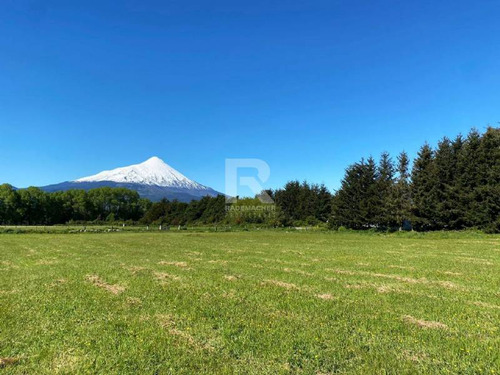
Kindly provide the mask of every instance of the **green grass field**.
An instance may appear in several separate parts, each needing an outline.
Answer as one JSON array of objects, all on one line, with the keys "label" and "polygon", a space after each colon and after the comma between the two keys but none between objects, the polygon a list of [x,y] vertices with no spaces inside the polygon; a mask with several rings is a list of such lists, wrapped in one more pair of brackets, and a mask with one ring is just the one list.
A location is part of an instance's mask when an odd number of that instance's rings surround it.
[{"label": "green grass field", "polygon": [[463,233],[412,235],[383,235],[356,233],[253,231],[230,233],[199,233],[181,232],[77,234],[0,234],[0,368],[1,372],[30,374],[77,373],[131,374],[232,373],[257,374],[294,373],[315,374],[348,373],[355,374],[456,373],[469,374],[498,374],[500,367],[500,237]]}]

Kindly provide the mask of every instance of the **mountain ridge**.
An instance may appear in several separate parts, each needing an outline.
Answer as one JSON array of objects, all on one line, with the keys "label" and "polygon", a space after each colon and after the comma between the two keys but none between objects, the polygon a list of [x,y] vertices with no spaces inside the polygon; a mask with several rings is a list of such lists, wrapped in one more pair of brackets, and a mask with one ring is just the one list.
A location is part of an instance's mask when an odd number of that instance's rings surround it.
[{"label": "mountain ridge", "polygon": [[103,187],[124,187],[138,192],[141,197],[149,199],[153,201],[158,201],[164,198],[171,200],[175,199],[184,202],[189,202],[192,200],[198,200],[206,196],[216,196],[221,194],[213,189],[188,178],[170,166],[158,157],[154,156],[141,163],[123,167],[103,171],[91,176],[84,177],[71,181],[66,181],[61,183],[44,186],[41,189],[48,192],[63,191],[75,189],[89,190],[94,188]]}]

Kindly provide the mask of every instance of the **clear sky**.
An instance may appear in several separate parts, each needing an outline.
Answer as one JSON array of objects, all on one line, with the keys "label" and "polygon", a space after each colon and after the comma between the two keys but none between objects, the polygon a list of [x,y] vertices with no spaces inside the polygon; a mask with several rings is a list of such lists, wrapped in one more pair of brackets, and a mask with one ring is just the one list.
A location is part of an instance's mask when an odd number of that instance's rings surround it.
[{"label": "clear sky", "polygon": [[500,120],[500,1],[435,1],[293,1],[216,1],[148,1],[4,0],[0,4],[0,181],[20,187],[55,183],[97,173],[102,170],[137,163],[156,155],[189,177],[221,191],[224,187],[224,162],[226,158],[263,158],[272,170],[267,187],[279,187],[291,178],[322,183],[333,189],[338,187],[345,167],[363,156],[378,156],[384,149],[394,155],[405,148],[413,157],[424,140],[433,144],[444,135],[453,136],[474,126],[480,130]]}]

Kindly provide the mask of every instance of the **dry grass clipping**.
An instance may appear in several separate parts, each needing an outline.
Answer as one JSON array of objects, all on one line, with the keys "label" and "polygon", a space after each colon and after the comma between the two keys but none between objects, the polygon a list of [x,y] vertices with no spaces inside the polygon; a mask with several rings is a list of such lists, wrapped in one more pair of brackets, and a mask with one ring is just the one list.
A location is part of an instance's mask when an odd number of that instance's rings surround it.
[{"label": "dry grass clipping", "polygon": [[392,265],[389,265],[389,268],[399,269],[406,270],[414,270],[415,268],[411,266]]},{"label": "dry grass clipping", "polygon": [[109,284],[102,280],[99,276],[95,275],[87,275],[87,280],[91,282],[94,286],[104,289],[116,295],[122,293],[125,289],[125,287],[118,285]]},{"label": "dry grass clipping", "polygon": [[141,305],[142,303],[142,302],[139,298],[133,297],[127,297],[126,301],[128,305],[135,306]]},{"label": "dry grass clipping", "polygon": [[450,281],[437,281],[429,280],[425,278],[419,278],[419,279],[403,276],[392,274],[388,274],[378,273],[363,271],[355,271],[335,269],[326,269],[326,271],[334,272],[338,274],[353,275],[361,275],[373,277],[383,278],[395,280],[411,284],[419,284],[436,285],[448,289],[462,289],[464,288]]},{"label": "dry grass clipping", "polygon": [[37,265],[53,265],[58,263],[58,261],[51,259],[43,259],[36,262]]},{"label": "dry grass clipping", "polygon": [[169,265],[181,268],[188,268],[188,266],[187,262],[181,261],[161,261],[157,264],[164,265]]},{"label": "dry grass clipping", "polygon": [[135,275],[140,272],[148,270],[146,269],[148,268],[141,266],[123,266],[123,268],[129,271],[134,275]]},{"label": "dry grass clipping", "polygon": [[16,364],[20,359],[19,358],[9,357],[3,357],[5,358],[0,358],[0,368],[6,367],[7,366]]},{"label": "dry grass clipping", "polygon": [[58,279],[53,282],[48,286],[52,287],[56,287],[64,284],[67,283],[67,280],[63,278],[59,279]]},{"label": "dry grass clipping", "polygon": [[298,290],[300,289],[297,285],[280,281],[274,280],[266,280],[261,284],[268,284],[278,286],[284,288],[288,290]]},{"label": "dry grass clipping", "polygon": [[172,280],[180,280],[180,277],[163,272],[155,272],[154,274],[157,279],[161,281]]},{"label": "dry grass clipping", "polygon": [[356,272],[347,270],[335,269],[326,269],[326,271],[334,272],[335,273],[339,274],[352,275],[356,275]]},{"label": "dry grass clipping", "polygon": [[184,341],[190,346],[196,349],[203,349],[212,351],[214,349],[211,345],[201,343],[197,340],[189,333],[181,329],[177,328],[177,324],[171,315],[167,315],[163,314],[164,315],[157,315],[157,318],[161,327],[166,330],[167,330],[170,335],[178,337]]},{"label": "dry grass clipping", "polygon": [[427,360],[428,358],[427,354],[420,352],[415,353],[408,350],[404,350],[403,353],[403,358],[407,359],[413,362],[419,362]]},{"label": "dry grass clipping", "polygon": [[448,326],[442,323],[434,321],[429,321],[418,319],[409,315],[405,315],[404,317],[403,315],[403,320],[407,322],[418,326],[422,328],[437,329],[444,329],[444,330],[448,329]]},{"label": "dry grass clipping", "polygon": [[299,274],[305,276],[313,276],[313,274],[302,270],[288,268],[284,268],[283,270],[288,273],[294,273]]},{"label": "dry grass clipping", "polygon": [[317,294],[316,297],[320,299],[327,300],[332,300],[334,297],[330,294],[327,293],[323,294]]},{"label": "dry grass clipping", "polygon": [[227,265],[228,263],[228,261],[226,260],[209,260],[208,263],[217,264]]},{"label": "dry grass clipping", "polygon": [[463,273],[448,271],[444,271],[443,274],[454,276],[461,276],[462,274]]},{"label": "dry grass clipping", "polygon": [[475,305],[481,307],[496,309],[500,309],[500,306],[483,302],[479,301],[476,301],[472,303]]}]

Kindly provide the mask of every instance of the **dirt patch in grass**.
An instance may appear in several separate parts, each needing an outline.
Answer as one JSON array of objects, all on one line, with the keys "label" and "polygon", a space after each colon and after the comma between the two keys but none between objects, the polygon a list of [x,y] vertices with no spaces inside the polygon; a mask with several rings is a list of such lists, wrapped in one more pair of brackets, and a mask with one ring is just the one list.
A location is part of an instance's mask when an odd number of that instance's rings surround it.
[{"label": "dirt patch in grass", "polygon": [[228,281],[235,281],[239,278],[233,275],[225,275],[224,278],[225,279]]},{"label": "dirt patch in grass", "polygon": [[99,276],[95,275],[87,275],[86,278],[89,281],[95,286],[106,290],[116,295],[121,293],[125,291],[125,287],[119,285],[113,284],[109,284],[102,280]]},{"label": "dirt patch in grass", "polygon": [[403,315],[403,320],[408,323],[416,325],[422,328],[429,329],[442,329],[444,330],[448,329],[448,326],[440,322],[434,321],[428,321],[420,319],[418,319],[414,317],[409,315],[405,315],[404,317]]}]

